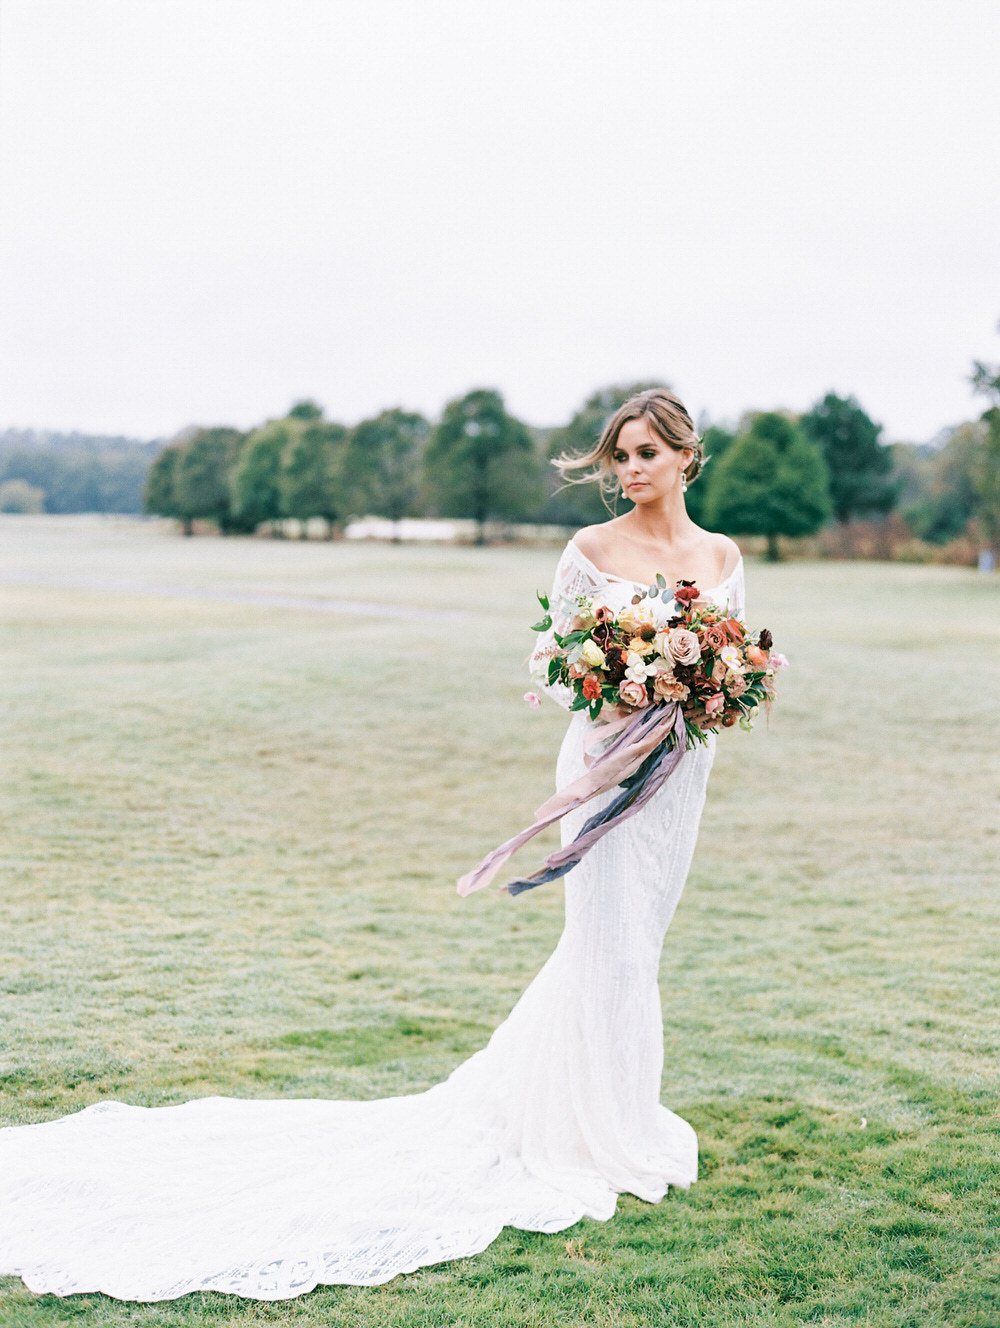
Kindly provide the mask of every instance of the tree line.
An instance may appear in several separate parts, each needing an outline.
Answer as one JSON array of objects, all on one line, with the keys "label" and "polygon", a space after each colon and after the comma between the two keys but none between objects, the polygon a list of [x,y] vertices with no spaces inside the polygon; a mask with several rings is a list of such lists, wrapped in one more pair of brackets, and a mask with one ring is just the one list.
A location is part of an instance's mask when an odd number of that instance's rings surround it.
[{"label": "tree line", "polygon": [[[533,428],[509,412],[499,391],[479,388],[449,402],[436,421],[397,407],[350,426],[327,418],[317,402],[299,400],[285,415],[243,432],[230,426],[190,427],[168,443],[8,430],[0,433],[0,512],[141,511],[176,518],[188,534],[208,522],[225,533],[248,533],[295,517],[302,525],[319,520],[333,537],[355,516],[472,518],[482,541],[489,521],[578,526],[607,519],[609,513],[595,485],[566,484],[548,461],[559,454],[589,451],[612,412],[634,392],[663,384],[650,381],[606,387],[592,394],[563,427]],[[757,535],[774,557],[781,539],[854,528],[854,522],[894,523],[915,539],[944,547],[959,539],[980,548],[1000,545],[1000,367],[975,363],[969,381],[989,402],[980,416],[947,430],[934,444],[884,444],[881,430],[854,397],[829,392],[806,412],[748,411],[733,428],[713,423],[704,428],[705,472],[687,491],[688,510],[698,523],[738,536]]]},{"label": "tree line", "polygon": [[[352,517],[375,514],[396,521],[409,516],[463,517],[475,521],[478,542],[485,540],[487,523],[516,521],[577,526],[607,519],[609,512],[595,484],[566,484],[546,461],[562,453],[580,454],[592,447],[608,417],[633,393],[661,383],[643,382],[605,388],[593,394],[562,428],[534,430],[509,412],[499,391],[478,388],[448,403],[435,424],[416,412],[390,409],[350,427],[328,420],[315,401],[298,401],[285,416],[245,433],[224,427],[194,429],[164,449],[152,464],[146,490],[146,511],[178,519],[189,533],[197,521],[212,521],[222,532],[252,532],[265,523],[324,521],[331,537]],[[751,411],[732,429],[710,424],[702,434],[707,459],[703,475],[687,491],[688,510],[696,522],[731,534],[762,536],[769,557],[778,557],[780,539],[811,535],[832,523],[845,527],[859,519],[881,519],[898,510],[916,537],[942,544],[969,530],[982,545],[997,546],[1000,535],[1000,372],[977,364],[975,386],[992,400],[980,418],[953,429],[941,446],[884,445],[878,426],[854,397],[829,392],[806,412]]]}]

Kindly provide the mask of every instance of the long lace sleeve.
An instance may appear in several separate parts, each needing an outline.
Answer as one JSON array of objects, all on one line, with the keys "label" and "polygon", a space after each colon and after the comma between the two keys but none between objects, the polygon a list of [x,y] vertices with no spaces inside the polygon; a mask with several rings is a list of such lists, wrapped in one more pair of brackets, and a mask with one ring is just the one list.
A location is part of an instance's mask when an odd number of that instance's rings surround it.
[{"label": "long lace sleeve", "polygon": [[555,648],[554,634],[564,635],[568,632],[575,609],[575,598],[581,594],[593,594],[596,587],[595,580],[575,554],[575,546],[570,540],[565,547],[556,567],[549,599],[549,612],[553,625],[546,631],[538,633],[528,664],[529,675],[533,683],[564,709],[569,709],[574,697],[572,689],[565,684],[548,682],[548,665]]}]

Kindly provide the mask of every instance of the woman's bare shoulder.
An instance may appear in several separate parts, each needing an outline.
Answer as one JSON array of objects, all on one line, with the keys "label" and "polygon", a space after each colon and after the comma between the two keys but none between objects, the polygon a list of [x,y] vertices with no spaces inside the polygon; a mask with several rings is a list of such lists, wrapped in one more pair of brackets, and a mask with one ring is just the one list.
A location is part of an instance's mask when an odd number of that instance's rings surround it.
[{"label": "woman's bare shoulder", "polygon": [[577,531],[571,540],[588,559],[599,564],[601,557],[607,550],[608,545],[613,541],[614,535],[608,540],[608,531],[614,524],[613,519],[605,522],[584,526]]}]

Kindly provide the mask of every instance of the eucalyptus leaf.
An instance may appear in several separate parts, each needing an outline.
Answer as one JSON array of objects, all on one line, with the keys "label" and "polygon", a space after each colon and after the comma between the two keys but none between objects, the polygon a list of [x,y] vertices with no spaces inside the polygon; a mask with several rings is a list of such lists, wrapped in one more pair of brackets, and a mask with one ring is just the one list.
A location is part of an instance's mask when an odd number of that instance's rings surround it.
[{"label": "eucalyptus leaf", "polygon": [[666,588],[666,581],[664,575],[658,572],[655,578],[657,586],[661,589]]}]

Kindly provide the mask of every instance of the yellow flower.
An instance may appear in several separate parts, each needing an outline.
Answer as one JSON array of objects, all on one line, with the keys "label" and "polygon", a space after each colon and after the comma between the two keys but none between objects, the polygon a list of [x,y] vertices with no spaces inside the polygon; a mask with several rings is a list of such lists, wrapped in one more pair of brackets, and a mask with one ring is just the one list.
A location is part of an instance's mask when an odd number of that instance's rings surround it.
[{"label": "yellow flower", "polygon": [[584,662],[592,668],[603,667],[605,663],[605,656],[603,651],[592,640],[588,640],[583,644],[580,657]]}]

